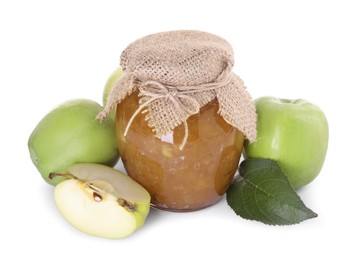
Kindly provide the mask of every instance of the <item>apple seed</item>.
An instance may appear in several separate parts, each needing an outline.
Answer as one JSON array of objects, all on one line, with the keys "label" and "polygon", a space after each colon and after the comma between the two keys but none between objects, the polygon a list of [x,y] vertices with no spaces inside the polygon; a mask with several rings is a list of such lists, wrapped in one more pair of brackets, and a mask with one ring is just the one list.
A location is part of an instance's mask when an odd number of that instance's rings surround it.
[{"label": "apple seed", "polygon": [[95,192],[93,192],[93,197],[96,202],[101,202],[103,200],[101,195]]}]

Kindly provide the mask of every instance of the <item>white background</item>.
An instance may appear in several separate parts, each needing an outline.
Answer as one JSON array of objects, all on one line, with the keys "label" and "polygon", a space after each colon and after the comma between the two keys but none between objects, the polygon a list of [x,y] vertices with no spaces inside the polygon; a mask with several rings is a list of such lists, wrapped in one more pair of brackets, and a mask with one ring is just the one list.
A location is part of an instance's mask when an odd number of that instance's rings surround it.
[{"label": "white background", "polygon": [[[351,259],[351,182],[351,152],[350,95],[346,92],[352,88],[352,9],[347,1],[203,1],[180,0],[176,1],[89,1],[33,1],[0,0],[0,58],[1,116],[1,195],[0,230],[2,259],[114,259],[201,259],[205,257],[209,259],[318,259],[322,257],[337,259]],[[51,109],[63,101],[74,98],[88,98],[101,102],[104,84],[109,75],[119,64],[119,55],[129,43],[147,34],[174,29],[194,29],[206,31],[222,36],[232,44],[235,52],[235,72],[242,77],[253,98],[268,95],[289,98],[305,98],[320,106],[325,112],[330,124],[330,137],[328,154],[322,172],[314,182],[300,190],[299,194],[308,207],[318,213],[319,217],[294,226],[276,227],[241,219],[228,207],[225,200],[209,208],[194,213],[171,213],[152,210],[143,228],[124,240],[107,240],[86,235],[71,227],[59,214],[53,200],[53,188],[45,183],[30,160],[27,145],[29,135],[41,118]],[[123,169],[120,163],[116,168]]]}]

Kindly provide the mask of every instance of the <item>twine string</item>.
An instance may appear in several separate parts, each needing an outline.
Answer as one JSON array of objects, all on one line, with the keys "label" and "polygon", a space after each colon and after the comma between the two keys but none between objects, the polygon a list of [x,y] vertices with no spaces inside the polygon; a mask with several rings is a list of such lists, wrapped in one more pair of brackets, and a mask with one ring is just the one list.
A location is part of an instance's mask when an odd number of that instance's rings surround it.
[{"label": "twine string", "polygon": [[[231,81],[232,77],[232,73],[228,73],[223,77],[218,77],[223,79],[214,82],[208,83],[195,86],[171,86],[163,84],[157,81],[151,80],[142,82],[136,79],[134,83],[138,85],[140,99],[140,103],[138,108],[131,117],[128,122],[126,128],[124,132],[124,136],[126,136],[136,116],[145,108],[150,104],[155,101],[159,99],[164,99],[165,101],[169,101],[174,105],[176,112],[180,114],[185,113],[189,116],[198,113],[200,109],[200,105],[197,100],[193,97],[188,94],[191,94],[206,91],[214,90],[222,87],[226,85]],[[188,128],[187,120],[183,121],[185,132],[182,142],[179,147],[180,150],[183,150],[188,138],[189,133]]]}]

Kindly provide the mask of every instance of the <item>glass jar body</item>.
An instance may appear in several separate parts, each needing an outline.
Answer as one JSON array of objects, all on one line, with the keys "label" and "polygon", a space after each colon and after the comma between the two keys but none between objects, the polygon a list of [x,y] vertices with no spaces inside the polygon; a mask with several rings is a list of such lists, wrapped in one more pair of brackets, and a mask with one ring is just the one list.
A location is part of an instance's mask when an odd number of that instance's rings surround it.
[{"label": "glass jar body", "polygon": [[194,211],[212,205],[221,199],[232,180],[238,166],[243,146],[243,134],[238,130],[224,121],[218,113],[219,106],[215,99],[200,109],[199,113],[190,117],[187,121],[188,129],[187,143],[182,150],[178,149],[185,135],[184,124],[179,125],[170,133],[160,138],[155,137],[145,118],[145,114],[139,113],[134,119],[125,137],[124,134],[125,129],[132,116],[139,106],[137,91],[125,98],[116,108],[116,128],[118,145],[122,161],[128,174],[148,190],[152,198],[151,202],[154,207],[165,210],[176,211]]}]

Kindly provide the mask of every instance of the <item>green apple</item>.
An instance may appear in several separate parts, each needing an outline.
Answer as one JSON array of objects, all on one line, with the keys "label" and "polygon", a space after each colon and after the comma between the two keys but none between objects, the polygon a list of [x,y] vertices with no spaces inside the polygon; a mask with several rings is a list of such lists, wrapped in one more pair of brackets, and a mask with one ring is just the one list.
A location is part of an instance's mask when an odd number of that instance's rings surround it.
[{"label": "green apple", "polygon": [[114,122],[110,117],[101,122],[95,119],[97,114],[103,109],[97,102],[91,100],[81,99],[66,101],[50,112],[40,121],[31,134],[28,141],[28,146],[31,159],[45,180],[50,184],[55,185],[61,181],[61,178],[50,179],[49,174],[53,172],[60,173],[64,173],[71,164],[82,162],[87,162],[104,164],[110,166],[114,166],[119,159],[119,155],[116,141],[115,126]]},{"label": "green apple", "polygon": [[[104,87],[103,96],[103,106],[105,106],[107,104],[109,95],[112,89],[116,84],[118,80],[122,77],[124,73],[121,67],[116,68],[109,77]],[[115,109],[112,109],[110,113],[111,117],[114,118],[115,118],[115,113],[116,113]]]},{"label": "green apple", "polygon": [[263,97],[255,100],[258,118],[257,125],[257,140],[251,145],[247,140],[244,145],[244,158],[269,158],[275,160],[280,164],[287,176],[293,188],[297,189],[309,183],[315,179],[321,170],[327,153],[329,135],[328,122],[322,110],[317,106],[305,100],[300,99],[294,100],[282,99],[271,97]]},{"label": "green apple", "polygon": [[100,237],[116,239],[125,237],[131,234],[143,225],[150,209],[150,195],[144,188],[130,177],[110,167],[102,165],[89,163],[81,163],[70,166],[65,174],[59,174],[51,173],[49,178],[63,177],[67,179],[59,183],[55,188],[54,197],[57,208],[65,219],[72,225],[83,232]]}]

